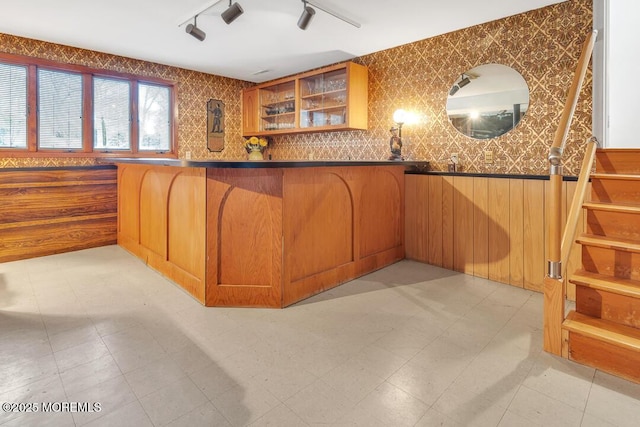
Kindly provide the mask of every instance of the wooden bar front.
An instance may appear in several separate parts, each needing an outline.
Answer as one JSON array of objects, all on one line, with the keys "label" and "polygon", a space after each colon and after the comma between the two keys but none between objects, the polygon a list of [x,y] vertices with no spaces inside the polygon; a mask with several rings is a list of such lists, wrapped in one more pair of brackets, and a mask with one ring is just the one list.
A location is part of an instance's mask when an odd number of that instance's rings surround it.
[{"label": "wooden bar front", "polygon": [[118,219],[118,243],[182,287],[207,306],[264,307],[284,307],[404,258],[404,164],[342,165],[291,167],[202,167],[132,163],[118,163],[119,214]]}]

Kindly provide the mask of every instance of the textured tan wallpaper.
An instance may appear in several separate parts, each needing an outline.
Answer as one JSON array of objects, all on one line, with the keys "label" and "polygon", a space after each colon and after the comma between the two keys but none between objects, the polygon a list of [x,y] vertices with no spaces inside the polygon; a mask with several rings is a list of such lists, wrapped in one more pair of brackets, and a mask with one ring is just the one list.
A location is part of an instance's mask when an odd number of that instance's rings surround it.
[{"label": "textured tan wallpaper", "polygon": [[[178,135],[179,157],[184,158],[187,151],[192,151],[192,158],[227,158],[238,159],[246,157],[246,152],[242,146],[241,125],[241,90],[252,83],[143,61],[12,36],[0,33],[0,51],[90,67],[166,79],[176,82],[178,118]],[[225,122],[227,138],[225,151],[218,153],[208,152],[206,142],[206,103],[211,98],[222,100],[225,104]],[[94,158],[17,158],[3,157],[0,150],[0,167],[25,167],[48,166],[89,165],[96,163]]]},{"label": "textured tan wallpaper", "polygon": [[[458,152],[463,169],[470,172],[523,173],[547,174],[546,158],[584,40],[592,27],[591,0],[571,0],[560,4],[364,56],[355,60],[369,67],[369,130],[304,134],[277,137],[269,150],[274,159],[306,159],[311,152],[315,159],[386,159],[393,111],[399,108],[411,111],[421,117],[421,123],[403,127],[403,154],[411,159],[431,161],[433,170],[444,170],[449,153]],[[251,83],[105,54],[0,34],[0,51],[107,69],[158,77],[177,82],[178,104],[178,140],[180,157],[190,150],[194,159],[214,158],[245,159],[247,154],[242,147],[240,91]],[[469,69],[485,63],[498,63],[510,66],[522,74],[530,88],[530,105],[527,114],[514,131],[492,140],[473,140],[458,133],[448,121],[445,108],[448,90],[459,75]],[[566,148],[566,174],[576,174],[580,165],[584,142],[591,134],[591,75],[589,71],[584,85]],[[222,99],[226,105],[226,147],[222,153],[209,153],[206,147],[206,101],[211,98]],[[94,164],[94,159],[0,158],[0,167],[75,165]],[[485,167],[482,156],[485,150],[493,151],[495,163]]]},{"label": "textured tan wallpaper", "polygon": [[[548,169],[546,159],[584,41],[592,27],[591,0],[572,0],[564,3],[364,56],[356,61],[369,66],[369,130],[279,137],[271,150],[274,158],[306,158],[311,151],[315,158],[385,159],[388,155],[389,128],[393,125],[392,116],[396,108],[410,110],[422,118],[422,123],[403,127],[404,155],[414,159],[431,161],[432,169],[445,170],[449,153],[458,152],[464,170],[478,172],[546,174]],[[449,89],[460,74],[476,66],[488,63],[497,63],[510,66],[522,74],[531,90],[529,111],[515,130],[495,139],[475,140],[458,133],[448,121],[445,107]],[[588,71],[565,150],[566,174],[576,174],[580,166],[585,139],[591,135],[591,75]],[[493,150],[495,164],[484,166],[484,150]]]}]

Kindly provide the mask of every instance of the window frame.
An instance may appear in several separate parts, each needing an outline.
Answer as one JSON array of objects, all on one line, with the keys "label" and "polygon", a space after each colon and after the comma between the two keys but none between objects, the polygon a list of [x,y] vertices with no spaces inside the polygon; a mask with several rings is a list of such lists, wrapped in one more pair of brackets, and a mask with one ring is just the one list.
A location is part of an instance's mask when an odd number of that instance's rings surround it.
[{"label": "window frame", "polygon": [[[118,158],[123,157],[148,157],[177,158],[177,121],[178,111],[176,103],[176,82],[164,79],[95,68],[79,65],[62,63],[50,60],[0,52],[0,62],[10,64],[21,65],[27,67],[27,148],[0,148],[0,157],[45,157],[49,158],[64,157]],[[38,80],[37,75],[40,68],[49,70],[81,74],[83,87],[82,110],[83,121],[82,126],[82,148],[76,149],[51,149],[38,147]],[[108,150],[94,149],[93,144],[93,77],[124,80],[130,83],[130,128],[131,148],[127,150]],[[138,83],[152,84],[167,87],[169,91],[170,148],[166,151],[140,151],[138,145]]]}]

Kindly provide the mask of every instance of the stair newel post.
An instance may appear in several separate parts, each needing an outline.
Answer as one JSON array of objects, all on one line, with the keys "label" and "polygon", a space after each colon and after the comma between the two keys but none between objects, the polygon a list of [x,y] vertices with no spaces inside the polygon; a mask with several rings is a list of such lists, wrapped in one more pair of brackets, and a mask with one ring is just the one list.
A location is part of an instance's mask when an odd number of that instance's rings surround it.
[{"label": "stair newel post", "polygon": [[562,147],[552,147],[549,155],[550,171],[550,193],[548,198],[549,220],[548,234],[549,244],[549,258],[547,262],[547,273],[543,283],[544,293],[544,350],[557,355],[561,355],[562,349],[562,323],[564,319],[564,303],[565,297],[564,282],[561,275],[562,269],[561,253],[562,235],[562,166],[561,162],[562,152]]},{"label": "stair newel post", "polygon": [[547,266],[547,274],[543,282],[544,301],[543,322],[544,350],[557,355],[561,355],[563,350],[562,327],[564,316],[565,285],[562,276],[562,177],[562,155],[581,88],[588,66],[597,34],[597,30],[593,30],[587,37],[584,43],[581,55],[573,78],[548,157],[550,168],[550,193],[547,199],[549,214],[548,238],[549,242],[549,258]]}]

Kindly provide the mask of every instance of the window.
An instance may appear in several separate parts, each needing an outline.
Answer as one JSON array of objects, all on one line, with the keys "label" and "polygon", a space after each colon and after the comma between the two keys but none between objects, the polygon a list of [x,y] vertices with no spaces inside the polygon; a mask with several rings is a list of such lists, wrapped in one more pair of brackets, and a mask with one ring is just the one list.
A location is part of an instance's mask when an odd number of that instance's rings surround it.
[{"label": "window", "polygon": [[130,82],[107,78],[93,77],[93,94],[94,106],[93,110],[94,150],[127,150],[131,149],[130,114]]},{"label": "window", "polygon": [[97,70],[77,65],[66,65],[43,59],[30,58],[0,52],[0,154],[20,157],[41,156],[154,156],[175,157],[174,103],[175,99],[173,83],[165,80],[111,71]]},{"label": "window", "polygon": [[139,136],[139,147],[141,151],[145,150],[166,151],[170,149],[170,118],[168,106],[169,106],[169,92],[168,88],[159,86],[140,83],[138,94]]},{"label": "window", "polygon": [[18,65],[4,64],[0,63],[0,148],[27,148],[27,67]]},{"label": "window", "polygon": [[82,149],[83,145],[82,136],[82,127],[83,123],[82,112],[82,78],[79,74],[39,69],[38,74],[38,147],[44,149],[63,149],[67,150]]}]

